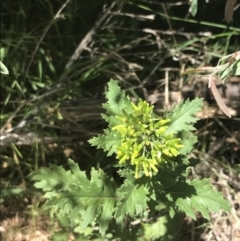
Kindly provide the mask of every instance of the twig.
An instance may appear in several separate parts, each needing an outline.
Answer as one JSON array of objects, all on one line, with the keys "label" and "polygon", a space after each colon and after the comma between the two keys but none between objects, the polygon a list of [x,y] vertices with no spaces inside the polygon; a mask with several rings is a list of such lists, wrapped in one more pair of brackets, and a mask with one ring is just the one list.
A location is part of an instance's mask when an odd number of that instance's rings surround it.
[{"label": "twig", "polygon": [[168,110],[169,107],[169,70],[166,70],[165,73],[165,105]]},{"label": "twig", "polygon": [[0,134],[2,134],[3,133],[5,128],[6,128],[7,124],[11,122],[16,115],[22,108],[25,104],[26,102],[23,103],[22,102],[14,112],[7,120],[0,130]]},{"label": "twig", "polygon": [[153,20],[155,19],[155,15],[153,14],[148,15],[144,15],[138,14],[140,15],[135,14],[127,13],[111,12],[112,15],[121,16],[125,16],[136,19],[143,20]]},{"label": "twig", "polygon": [[67,5],[71,0],[65,0],[67,1],[63,4],[55,15],[54,17],[46,28],[44,32],[38,42],[35,48],[28,65],[25,73],[24,79],[23,81],[25,80],[27,76],[31,65],[38,49],[40,45],[50,28],[55,20],[60,17],[60,14]]},{"label": "twig", "polygon": [[165,59],[168,55],[164,55],[166,56],[161,57],[156,65],[149,74],[142,82],[143,85],[147,83],[150,78],[160,67],[164,61]]},{"label": "twig", "polygon": [[70,58],[68,62],[65,67],[65,69],[67,69],[71,67],[71,66],[74,62],[80,55],[84,49],[91,40],[93,35],[96,33],[97,29],[98,29],[109,14],[112,8],[116,5],[117,1],[114,1],[110,6],[108,9],[106,9],[104,13],[100,19],[98,19],[94,26],[85,36],[79,44],[78,46],[71,57]]}]

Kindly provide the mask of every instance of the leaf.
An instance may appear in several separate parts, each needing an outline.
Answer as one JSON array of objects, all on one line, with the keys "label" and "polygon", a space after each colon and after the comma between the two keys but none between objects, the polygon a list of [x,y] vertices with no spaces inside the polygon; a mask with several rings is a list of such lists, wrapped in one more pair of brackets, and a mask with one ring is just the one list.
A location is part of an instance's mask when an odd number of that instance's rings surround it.
[{"label": "leaf", "polygon": [[10,195],[10,197],[19,195],[23,193],[24,193],[24,189],[20,188],[9,187],[5,185],[3,185],[5,184],[1,182],[0,185],[1,185],[1,189],[0,204],[4,202],[5,199],[6,201],[6,197],[9,197]]},{"label": "leaf", "polygon": [[231,118],[231,114],[230,111],[225,104],[224,101],[220,95],[215,84],[214,80],[210,77],[209,84],[210,82],[210,87],[212,91],[214,97],[218,105],[223,112],[224,113],[230,118]]},{"label": "leaf", "polygon": [[211,72],[216,71],[216,67],[202,66],[204,67],[200,67],[195,69],[188,69],[181,74],[181,76],[192,74],[199,73],[213,73]]},{"label": "leaf", "polygon": [[232,20],[234,11],[234,7],[236,3],[236,0],[227,0],[225,7],[225,21],[229,24]]},{"label": "leaf", "polygon": [[61,190],[67,189],[71,183],[75,182],[76,180],[74,175],[72,175],[71,171],[66,171],[63,167],[53,164],[48,168],[43,167],[36,172],[29,175],[30,179],[35,182],[34,186],[37,188],[42,189],[48,196],[48,191],[52,191],[56,193]]},{"label": "leaf", "polygon": [[201,109],[202,103],[202,99],[197,98],[192,101],[187,100],[187,101],[181,103],[176,107],[173,108],[170,112],[168,118],[172,119],[171,120],[169,127],[167,130],[168,133],[176,133],[180,131],[188,131],[195,130],[193,123],[195,123],[199,118],[195,116],[194,115]]},{"label": "leaf", "polygon": [[1,47],[0,50],[0,59],[1,61],[7,56],[8,52],[8,48]]},{"label": "leaf", "polygon": [[187,180],[186,183],[182,182],[177,183],[168,190],[170,193],[172,198],[175,202],[175,205],[182,211],[191,218],[196,219],[196,212],[200,212],[204,218],[209,219],[209,211],[217,212],[221,210],[228,211],[230,210],[230,205],[228,201],[223,198],[221,193],[214,191],[208,179],[199,180],[198,178],[194,180]]},{"label": "leaf", "polygon": [[107,156],[111,156],[112,154],[116,152],[116,148],[120,145],[121,141],[121,137],[120,136],[117,132],[113,131],[106,129],[108,130],[104,130],[104,134],[100,135],[96,136],[98,137],[94,137],[88,141],[93,146],[97,146],[98,149],[101,149],[101,147],[104,151],[108,153]]},{"label": "leaf", "polygon": [[108,122],[109,126],[109,128],[104,130],[104,134],[102,134],[96,137],[93,137],[89,142],[92,146],[96,146],[100,149],[101,148],[106,152],[108,152],[107,156],[111,156],[114,153],[121,142],[121,137],[119,133],[115,131],[111,130],[111,127],[116,125],[119,124],[119,120],[115,117],[118,116],[123,116],[122,110],[124,109],[127,112],[132,112],[132,106],[130,101],[128,97],[125,96],[125,92],[121,90],[119,86],[118,85],[117,81],[111,79],[109,83],[108,84],[108,90],[106,94],[107,99],[107,103],[103,104],[104,109],[106,110],[107,114],[102,114],[102,117]]},{"label": "leaf", "polygon": [[160,240],[160,237],[164,238],[165,236],[166,238],[167,230],[167,225],[169,224],[169,220],[168,220],[167,216],[163,216],[159,218],[154,222],[148,223],[142,223],[144,230],[145,241],[146,240]]},{"label": "leaf", "polygon": [[[181,156],[177,157],[176,162],[175,164],[162,166],[162,167],[157,174],[157,175],[152,178],[151,183],[152,181],[152,186],[154,186],[154,190],[158,190],[156,194],[157,196],[159,191],[159,190],[164,189],[172,186],[179,182],[181,178],[182,179],[185,180],[189,173],[188,171],[188,167],[191,167],[196,165],[196,160],[192,159],[188,159],[188,163],[182,163],[185,161],[183,161]],[[160,182],[162,187],[158,186],[158,182]],[[158,199],[162,198],[159,195]]]},{"label": "leaf", "polygon": [[117,193],[120,200],[117,205],[115,215],[116,219],[117,218],[118,222],[122,223],[126,215],[128,215],[131,217],[135,217],[135,215],[142,215],[142,214],[147,207],[147,203],[148,199],[147,195],[148,193],[148,189],[143,185],[140,186],[135,184],[133,179],[128,178],[130,179],[125,179],[124,183]]},{"label": "leaf", "polygon": [[228,68],[224,69],[225,70],[221,73],[221,77],[220,75],[222,81],[225,81],[229,75],[234,76],[240,75],[240,60],[238,61],[237,62],[230,65],[229,66]]},{"label": "leaf", "polygon": [[183,143],[183,148],[180,149],[180,153],[185,156],[191,152],[195,143],[197,143],[197,138],[192,132],[188,132],[184,131],[181,135],[182,145]]},{"label": "leaf", "polygon": [[[106,94],[107,102],[108,103],[103,104],[103,106],[109,116],[122,116],[122,112],[123,108],[127,113],[129,111],[127,110],[132,110],[131,102],[130,102],[129,98],[125,96],[125,92],[121,90],[119,86],[118,87],[118,82],[112,79],[111,79],[109,83],[108,84],[108,90]],[[110,125],[112,124],[110,123],[109,123]]]},{"label": "leaf", "polygon": [[0,63],[0,73],[6,75],[10,74],[9,73],[9,72],[7,68],[2,62],[1,60]]},{"label": "leaf", "polygon": [[191,15],[192,15],[194,18],[196,14],[198,9],[198,0],[192,0],[192,2],[189,10],[190,10]]},{"label": "leaf", "polygon": [[60,215],[67,215],[71,220],[81,224],[82,228],[84,228],[97,219],[100,227],[100,233],[104,234],[113,215],[115,204],[117,200],[115,192],[115,185],[112,179],[108,178],[101,170],[92,169],[91,174],[91,179],[89,180],[84,172],[79,169],[78,165],[69,159],[69,165],[72,171],[67,171],[60,167],[53,165],[49,168],[42,168],[35,173],[31,175],[31,180],[36,180],[35,186],[45,191],[45,196],[48,200],[45,205],[53,211],[58,213]]},{"label": "leaf", "polygon": [[225,82],[227,78],[227,77],[231,75],[233,65],[229,65],[228,67],[223,70],[220,77],[223,82]]},{"label": "leaf", "polygon": [[240,60],[235,64],[234,65],[232,71],[232,75],[239,76],[240,76]]}]

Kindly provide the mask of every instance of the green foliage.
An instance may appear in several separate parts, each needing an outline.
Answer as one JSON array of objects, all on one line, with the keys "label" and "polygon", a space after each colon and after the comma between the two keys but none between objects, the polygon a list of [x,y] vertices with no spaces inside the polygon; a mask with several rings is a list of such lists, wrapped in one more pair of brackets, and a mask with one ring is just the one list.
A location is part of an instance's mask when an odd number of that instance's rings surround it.
[{"label": "green foliage", "polygon": [[97,148],[102,148],[106,153],[107,151],[107,156],[111,156],[112,154],[116,152],[116,148],[120,145],[121,141],[121,135],[120,137],[119,133],[113,132],[109,130],[104,130],[104,135],[103,135],[96,137],[92,138],[89,142],[93,145],[97,146]]},{"label": "green foliage", "polygon": [[[84,171],[80,170],[77,164],[69,160],[70,171],[56,165],[52,165],[48,168],[42,168],[29,176],[35,183],[35,187],[43,190],[44,196],[47,200],[46,205],[52,212],[68,217],[76,226],[75,230],[82,230],[96,223],[99,227],[100,234],[104,236],[109,227],[115,223],[117,229],[125,228],[126,221],[138,218],[147,218],[161,206],[174,218],[178,210],[195,219],[197,211],[209,220],[209,211],[229,210],[229,203],[222,198],[221,194],[213,190],[209,180],[205,179],[188,180],[188,169],[198,163],[188,157],[197,139],[191,131],[195,128],[191,125],[198,120],[194,115],[200,108],[202,103],[200,99],[186,102],[176,106],[161,118],[153,112],[153,107],[141,100],[135,105],[120,89],[116,81],[110,80],[107,94],[108,102],[103,105],[107,113],[102,117],[108,121],[109,127],[104,133],[90,140],[91,144],[103,149],[110,155],[116,153],[118,157],[119,148],[126,140],[131,140],[128,151],[134,150],[136,143],[140,143],[142,147],[141,157],[137,162],[144,167],[142,171],[138,169],[139,175],[134,174],[134,162],[124,162],[120,160],[116,167],[119,168],[118,173],[123,180],[122,184],[117,185],[113,178],[109,177],[101,170],[92,168],[89,179]],[[148,175],[146,160],[150,163],[155,162],[156,170],[152,175]],[[159,159],[152,154],[150,159],[148,155],[152,153],[151,148],[157,148],[153,145],[158,145]],[[146,138],[142,140],[138,132],[142,134]],[[130,153],[125,159],[131,159]]]},{"label": "green foliage", "polygon": [[226,81],[229,76],[239,76],[240,74],[240,51],[235,52],[238,54],[238,56],[237,54],[238,59],[239,60],[235,61],[223,70],[220,74],[221,79],[224,83]]},{"label": "green foliage", "polygon": [[124,184],[118,189],[117,193],[121,202],[118,202],[116,208],[115,217],[120,226],[123,224],[127,213],[130,217],[134,217],[136,215],[140,215],[140,216],[144,213],[146,206],[147,208],[147,203],[149,199],[148,196],[149,192],[147,188],[143,185],[136,185],[134,182],[133,178],[129,177],[129,178],[125,180]]},{"label": "green foliage", "polygon": [[6,198],[10,196],[17,196],[23,193],[24,191],[24,190],[20,188],[8,187],[4,187],[6,186],[2,183],[0,183],[1,190],[0,203],[0,204],[4,202],[5,198]]},{"label": "green foliage", "polygon": [[198,0],[192,0],[190,8],[190,13],[191,11],[192,16],[195,16],[197,12],[198,8]]},{"label": "green foliage", "polygon": [[127,112],[132,110],[132,106],[129,97],[126,97],[125,92],[121,90],[117,83],[117,82],[112,79],[111,79],[108,84],[109,90],[111,91],[107,91],[106,95],[107,101],[107,103],[103,104],[103,106],[106,111],[108,116],[104,115],[103,116],[108,122],[110,126],[115,126],[116,123],[114,118],[112,119],[107,119],[110,117],[121,116],[122,114],[122,110],[124,110]]},{"label": "green foliage", "polygon": [[194,116],[201,108],[202,104],[202,100],[197,98],[192,101],[187,100],[187,101],[181,103],[177,106],[173,108],[169,114],[168,114],[171,121],[168,129],[167,132],[173,132],[175,133],[181,131],[191,131],[195,130],[194,126],[193,125],[198,119],[200,119],[195,116]]},{"label": "green foliage", "polygon": [[[206,1],[191,0],[169,8],[168,3],[160,5],[155,1],[127,1],[123,2],[102,0],[82,1],[68,1],[64,0],[52,1],[43,0],[31,1],[20,0],[16,2],[7,0],[1,6],[1,29],[0,72],[11,76],[1,76],[1,168],[1,177],[4,182],[1,193],[1,201],[7,200],[11,196],[33,196],[35,201],[35,193],[25,178],[31,172],[50,162],[60,165],[67,159],[62,150],[69,146],[73,153],[78,152],[80,142],[85,141],[89,133],[100,133],[102,124],[91,104],[82,102],[82,98],[101,97],[109,76],[121,79],[129,87],[130,93],[136,97],[139,84],[151,91],[163,91],[162,87],[156,89],[157,81],[164,78],[163,67],[169,67],[172,80],[179,75],[171,67],[182,69],[181,60],[189,67],[208,65],[213,62],[215,57],[219,58],[237,50],[239,45],[239,14],[235,14],[231,25],[227,30],[222,16],[212,18],[211,11],[224,12],[218,1],[211,1],[211,6],[206,8]],[[155,166],[157,171],[147,169],[147,172],[139,173],[139,180],[134,179],[134,165],[128,160],[114,167],[111,162],[107,163],[109,169],[119,170],[121,183],[115,172],[113,176],[116,180],[116,193],[122,201],[116,203],[113,215],[115,219],[120,215],[119,222],[126,226],[126,220],[133,220],[144,214],[148,218],[146,210],[154,211],[156,205],[150,205],[154,198],[165,205],[168,210],[172,207],[169,200],[162,197],[166,194],[163,187],[173,185],[180,176],[187,176],[187,169],[191,163],[188,156],[193,150],[193,146],[197,139],[191,128],[195,121],[184,124],[190,131],[176,130],[170,133],[170,128],[176,128],[170,111],[167,116],[160,117],[164,120],[171,120],[161,127],[167,128],[164,139],[157,151],[161,153],[161,160]],[[108,156],[116,156],[123,138],[120,132],[111,130],[122,122],[115,116],[121,116],[123,108],[129,118],[133,107],[128,96],[126,102],[119,85],[115,90],[107,93],[108,101],[105,105],[107,114],[103,116],[108,123],[110,128],[106,129],[103,135],[92,139],[92,144],[104,150]],[[53,165],[51,171],[40,172],[39,181],[49,180],[44,191],[49,202],[58,197],[58,187],[62,191],[70,187],[75,190],[68,182],[75,182],[73,173]],[[92,165],[106,163],[109,159],[100,161],[99,151],[92,154],[95,160],[88,160],[89,156],[80,155],[83,170],[90,170]],[[99,229],[94,221],[86,228],[82,228],[82,221],[77,225],[79,219],[76,218],[74,232],[88,236],[87,231]],[[173,158],[163,152],[172,151],[168,141],[171,135],[180,141],[183,147],[174,149],[178,152]],[[231,65],[224,72],[224,76],[239,74],[239,64]],[[189,6],[187,2],[191,4],[191,15],[197,14],[196,19],[186,17]],[[140,199],[140,209],[129,208]],[[151,132],[152,144],[156,146],[156,136]],[[82,114],[82,108],[91,109],[91,113]],[[86,154],[90,147],[85,145],[80,147]],[[68,68],[68,61],[74,57],[74,63]],[[145,180],[143,176],[152,172],[152,176]],[[178,31],[184,25],[186,32]],[[15,149],[10,146],[11,142],[17,145]],[[136,83],[135,78],[146,81]],[[156,124],[158,116],[150,123]],[[61,232],[55,239],[60,240]],[[141,151],[149,151],[145,146]],[[110,229],[114,229],[110,220]],[[65,222],[69,225],[66,229],[70,227],[71,222]],[[135,120],[130,118],[128,124]],[[139,139],[138,147],[143,140]],[[96,216],[96,222],[101,216]],[[110,5],[114,6],[108,11]],[[139,152],[139,157],[144,153]],[[56,15],[60,10],[60,16]],[[172,31],[168,30],[172,25]],[[81,236],[80,240],[86,240]]]},{"label": "green foliage", "polygon": [[53,210],[51,211],[57,212],[61,215],[68,215],[71,220],[81,224],[82,228],[86,228],[90,224],[97,219],[100,226],[100,232],[104,233],[112,216],[116,199],[113,182],[100,170],[98,171],[92,168],[91,175],[91,180],[89,180],[84,172],[80,171],[77,165],[71,160],[69,160],[69,165],[71,170],[67,171],[61,167],[52,164],[50,168],[41,168],[36,174],[32,175],[32,180],[36,181],[35,186],[43,190],[45,193],[44,197],[48,199],[47,206]]},{"label": "green foliage", "polygon": [[0,63],[0,73],[6,75],[10,74],[9,73],[9,72],[7,68],[2,62],[1,60]]},{"label": "green foliage", "polygon": [[180,132],[185,133],[195,129],[192,124],[199,120],[193,115],[201,109],[202,99],[196,99],[192,102],[188,101],[181,103],[162,118],[158,117],[153,111],[153,106],[149,106],[146,102],[141,100],[136,104],[132,103],[125,95],[125,93],[121,93],[118,85],[116,81],[111,80],[108,85],[109,89],[106,95],[108,99],[108,103],[103,105],[108,114],[103,116],[109,124],[109,129],[106,129],[103,134],[90,140],[91,144],[99,148],[103,148],[110,155],[116,152],[120,164],[128,162],[135,167],[135,176],[137,179],[142,172],[147,176],[151,177],[153,173],[157,173],[159,164],[163,163],[167,163],[174,160],[174,157],[184,153],[182,141],[186,143],[185,153],[188,147],[188,152],[190,151],[194,143],[191,144],[192,139],[185,138],[181,140],[175,135]]},{"label": "green foliage", "polygon": [[178,182],[167,190],[170,194],[168,197],[169,201],[174,201],[174,203],[178,208],[180,210],[184,212],[188,216],[196,220],[196,212],[200,212],[205,219],[210,219],[209,212],[210,211],[218,212],[220,209],[227,211],[230,209],[230,205],[223,198],[221,194],[213,190],[209,180],[205,179],[202,180],[197,179],[193,180],[188,180],[185,182]]}]

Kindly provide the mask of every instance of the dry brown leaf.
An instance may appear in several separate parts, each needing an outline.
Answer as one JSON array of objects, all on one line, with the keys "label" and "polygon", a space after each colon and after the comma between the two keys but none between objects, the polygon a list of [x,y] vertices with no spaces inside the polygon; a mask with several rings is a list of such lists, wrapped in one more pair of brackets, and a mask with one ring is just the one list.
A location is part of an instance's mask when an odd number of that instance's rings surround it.
[{"label": "dry brown leaf", "polygon": [[236,3],[236,0],[227,0],[225,7],[225,21],[229,24],[232,20],[233,19],[234,7]]},{"label": "dry brown leaf", "polygon": [[209,81],[210,83],[210,87],[212,91],[214,97],[218,105],[223,112],[230,118],[231,118],[231,114],[229,109],[228,108],[225,104],[221,96],[220,97],[219,91],[218,91],[216,86],[214,80],[212,80],[211,76]]}]

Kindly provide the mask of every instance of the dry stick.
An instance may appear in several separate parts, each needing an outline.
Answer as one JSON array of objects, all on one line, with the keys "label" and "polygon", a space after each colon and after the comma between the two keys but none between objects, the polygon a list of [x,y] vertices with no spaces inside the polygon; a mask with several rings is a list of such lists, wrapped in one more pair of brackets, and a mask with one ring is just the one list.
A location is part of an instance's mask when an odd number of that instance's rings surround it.
[{"label": "dry stick", "polygon": [[[169,28],[172,32],[173,30],[170,20],[168,13],[165,7],[165,4],[162,4],[162,6],[164,13],[166,16],[166,17],[169,27]],[[175,36],[174,34],[172,35],[174,44],[177,50],[178,46],[178,44]],[[183,82],[183,78],[180,74],[179,88],[184,84],[182,84]],[[182,62],[181,57],[179,57],[179,63],[181,67],[183,66],[183,60]],[[182,92],[180,88],[181,97],[182,99]],[[181,52],[179,51],[178,51],[179,53]],[[182,70],[182,68],[180,69]]]},{"label": "dry stick", "polygon": [[[24,82],[27,76],[31,65],[38,49],[46,34],[55,20],[60,17],[60,14],[62,11],[71,0],[67,0],[60,8],[50,23],[45,30],[43,34],[37,44],[30,60],[25,73],[23,81]],[[2,133],[5,128],[6,125],[11,121],[27,102],[23,103],[21,103],[18,107],[16,111],[10,116],[2,128],[1,127],[0,133]]]},{"label": "dry stick", "polygon": [[165,105],[168,110],[169,107],[169,70],[166,70],[165,73]]},{"label": "dry stick", "polygon": [[[178,1],[173,3],[169,2],[171,3],[167,3],[167,0],[166,3],[164,3],[164,5],[169,6],[180,6],[185,4],[189,4],[189,0],[187,1]],[[142,0],[140,1],[143,2],[150,4],[161,5],[163,4],[156,1]]]},{"label": "dry stick", "polygon": [[[165,4],[162,4],[162,6],[165,16],[166,14],[166,19],[170,30],[173,31],[173,30],[169,17],[168,13],[165,7]],[[177,49],[177,41],[174,34],[173,36],[172,34],[173,38],[174,44]]]},{"label": "dry stick", "polygon": [[[145,98],[148,99],[148,94],[145,87],[144,86],[152,75],[157,71],[165,59],[165,57],[162,57],[157,64],[150,73],[142,82],[140,85],[141,89],[142,88]],[[158,46],[159,51],[161,54],[161,40],[156,30],[148,29],[143,29],[145,30],[144,32],[150,33],[154,35],[156,38],[156,42]]]},{"label": "dry stick", "polygon": [[2,132],[3,134],[5,127],[6,129],[7,124],[11,122],[12,120],[21,109],[25,104],[26,103],[21,103],[11,116],[7,119],[6,123],[4,124],[0,130],[0,133],[2,136]]},{"label": "dry stick", "polygon": [[23,174],[22,169],[20,165],[20,163],[16,149],[15,145],[12,143],[11,142],[11,146],[13,153],[13,157],[14,163],[15,163],[18,170],[20,174],[22,181],[22,183],[21,183],[25,189],[26,187],[26,182]]},{"label": "dry stick", "polygon": [[106,9],[102,17],[98,20],[97,21],[94,26],[86,35],[79,44],[77,48],[74,52],[72,56],[70,58],[68,62],[65,67],[65,69],[68,69],[73,63],[80,55],[84,49],[91,40],[93,35],[95,34],[97,30],[109,14],[111,10],[116,4],[118,2],[114,1],[110,6],[108,9]]},{"label": "dry stick", "polygon": [[143,85],[147,83],[147,82],[150,78],[160,67],[164,61],[167,56],[168,58],[168,55],[163,56],[161,59],[160,59],[156,65],[152,70],[150,73],[142,82]]},{"label": "dry stick", "polygon": [[136,19],[143,20],[147,20],[145,19],[150,20],[154,20],[155,18],[155,14],[145,15],[140,15],[128,13],[112,12],[111,11],[111,15],[121,16],[125,16]]},{"label": "dry stick", "polygon": [[[142,86],[144,86],[153,74],[157,71],[164,61],[165,59],[166,58],[170,56],[169,54],[165,54],[165,55],[161,57],[156,65],[149,74],[142,82]],[[153,34],[156,38],[156,42],[158,46],[159,50],[160,52],[161,50],[160,42],[161,42],[160,38],[157,33],[158,33],[158,31],[150,29],[144,29],[143,32],[145,32]]]},{"label": "dry stick", "polygon": [[227,128],[222,122],[222,120],[221,122],[218,118],[214,117],[214,118],[216,121],[223,129],[230,138],[232,138],[232,139],[237,146],[240,147],[240,141],[237,140],[236,137],[233,136]]}]

